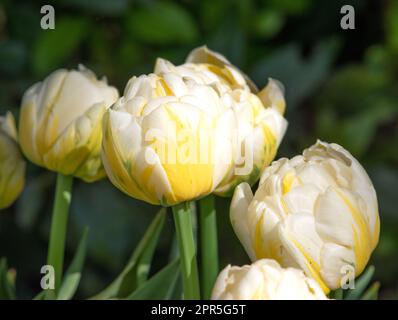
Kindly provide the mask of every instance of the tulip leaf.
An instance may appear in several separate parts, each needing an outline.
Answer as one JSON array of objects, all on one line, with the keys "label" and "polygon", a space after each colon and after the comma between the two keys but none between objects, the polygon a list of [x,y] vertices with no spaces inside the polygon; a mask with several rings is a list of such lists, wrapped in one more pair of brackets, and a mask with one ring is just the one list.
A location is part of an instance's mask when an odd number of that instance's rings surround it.
[{"label": "tulip leaf", "polygon": [[163,207],[159,212],[154,219],[139,243],[125,267],[118,277],[104,290],[92,298],[93,299],[125,298],[126,297],[137,288],[146,281],[150,267],[152,259],[159,237],[164,225],[166,211]]},{"label": "tulip leaf", "polygon": [[127,16],[126,23],[126,29],[131,35],[143,42],[153,44],[186,43],[190,43],[196,39],[198,34],[197,28],[190,14],[181,6],[168,2],[155,2],[153,4],[136,8]]},{"label": "tulip leaf", "polygon": [[15,273],[13,270],[9,270],[8,267],[7,262],[5,258],[1,258],[3,259],[0,259],[0,299],[3,300],[13,300],[16,298],[15,287]]},{"label": "tulip leaf", "polygon": [[367,289],[363,295],[362,294],[361,300],[377,300],[378,298],[378,293],[380,288],[380,284],[379,282],[375,282],[369,287],[368,291]]},{"label": "tulip leaf", "polygon": [[76,291],[80,281],[86,255],[87,249],[87,243],[88,227],[84,231],[79,243],[78,248],[74,257],[65,275],[60,289],[57,296],[57,300],[67,300],[71,299]]},{"label": "tulip leaf", "polygon": [[124,10],[128,7],[129,0],[111,0],[113,1],[105,0],[59,0],[60,4],[66,6],[75,8],[79,10],[84,10],[93,13],[108,16],[116,16],[122,14]]},{"label": "tulip leaf", "polygon": [[388,8],[386,8],[386,18],[385,16],[386,22],[386,42],[389,47],[395,52],[398,52],[398,41],[397,37],[398,31],[398,3],[393,1],[391,3],[390,1]]},{"label": "tulip leaf", "polygon": [[179,275],[179,259],[177,258],[157,273],[126,298],[129,300],[166,300],[171,298]]},{"label": "tulip leaf", "polygon": [[38,293],[33,299],[34,300],[45,300],[46,296],[46,291],[42,291]]},{"label": "tulip leaf", "polygon": [[358,278],[355,282],[355,289],[349,290],[348,291],[345,296],[345,300],[355,300],[360,299],[365,290],[369,284],[374,274],[375,270],[374,266],[369,266],[362,276]]},{"label": "tulip leaf", "polygon": [[38,75],[43,75],[61,66],[67,58],[73,54],[85,38],[89,32],[90,26],[89,20],[83,17],[63,17],[56,20],[55,30],[42,30],[33,50],[32,55],[32,62],[34,71]]},{"label": "tulip leaf", "polygon": [[261,87],[266,84],[268,77],[272,77],[281,81],[286,86],[286,97],[288,106],[287,113],[295,108],[314,91],[328,74],[335,58],[340,48],[340,42],[336,39],[331,39],[325,40],[315,47],[313,52],[309,57],[304,58],[301,53],[301,48],[295,44],[290,44],[280,48],[268,56],[260,60],[253,66],[251,74],[255,82]]},{"label": "tulip leaf", "polygon": [[339,300],[343,300],[343,295],[344,293],[342,289],[340,288],[330,292],[329,297],[330,299]]}]

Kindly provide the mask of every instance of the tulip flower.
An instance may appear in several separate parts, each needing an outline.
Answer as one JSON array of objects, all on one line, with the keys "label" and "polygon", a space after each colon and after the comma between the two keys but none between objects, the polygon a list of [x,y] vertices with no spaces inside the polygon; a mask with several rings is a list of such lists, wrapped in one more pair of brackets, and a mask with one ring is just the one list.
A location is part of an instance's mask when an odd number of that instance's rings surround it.
[{"label": "tulip flower", "polygon": [[53,72],[41,82],[35,84],[27,90],[23,97],[21,109],[19,132],[21,149],[28,158],[36,164],[58,173],[50,234],[47,264],[53,266],[55,270],[55,290],[49,290],[46,294],[47,298],[54,298],[60,287],[61,282],[68,212],[71,200],[73,177],[78,177],[87,182],[92,182],[105,177],[105,172],[100,158],[102,137],[102,119],[105,112],[119,97],[117,89],[107,85],[106,80],[98,80],[94,73],[80,65],[78,70],[70,70],[60,69]]},{"label": "tulip flower", "polygon": [[[158,63],[167,64],[167,69],[150,74],[132,78],[128,83],[122,96],[107,112],[104,117],[103,162],[109,178],[115,186],[130,196],[154,204],[172,206],[176,223],[178,241],[183,256],[190,257],[180,259],[182,263],[190,262],[183,268],[184,290],[186,298],[198,298],[199,292],[197,281],[196,263],[190,264],[195,253],[189,210],[184,203],[210,194],[225,175],[231,163],[230,141],[234,123],[232,110],[224,106],[216,89],[198,80],[195,73],[189,75],[180,73],[172,64],[160,59]],[[186,279],[192,276],[196,279]]]},{"label": "tulip flower", "polygon": [[347,150],[336,144],[330,144],[319,141],[314,145],[306,150],[302,154],[291,159],[281,159],[275,162],[263,172],[258,189],[254,196],[248,184],[244,183],[237,187],[231,204],[230,217],[235,232],[253,261],[264,258],[276,259],[283,267],[298,267],[319,283],[325,292],[339,287],[344,283],[347,270],[352,267],[356,277],[362,272],[378,242],[380,226],[376,193],[371,181],[362,166]]},{"label": "tulip flower", "polygon": [[132,197],[154,204],[169,206],[201,197],[212,192],[226,172],[230,163],[228,145],[232,131],[233,113],[223,105],[216,90],[211,87],[196,81],[195,77],[189,77],[174,70],[157,74],[150,74],[132,78],[127,85],[123,97],[116,102],[104,117],[103,161],[110,180],[120,189]]},{"label": "tulip flower", "polygon": [[75,176],[89,182],[103,178],[105,174],[100,157],[102,134],[102,118],[107,108],[117,100],[118,92],[114,87],[108,86],[105,80],[98,80],[90,70],[80,67],[79,70],[70,70],[60,69],[52,73],[43,81],[35,84],[26,91],[22,101],[19,131],[21,149],[29,160],[40,166],[67,175]]},{"label": "tulip flower", "polygon": [[325,300],[327,298],[317,282],[312,279],[307,277],[302,270],[291,268],[283,269],[275,260],[263,259],[257,261],[250,265],[246,265],[242,267],[228,265],[219,275],[214,287],[212,295],[212,300]]},{"label": "tulip flower", "polygon": [[25,174],[26,164],[19,149],[17,138],[17,134],[14,117],[8,111],[5,117],[0,117],[0,210],[9,207],[16,199],[22,191],[25,183]]},{"label": "tulip flower", "polygon": [[[282,85],[276,80],[270,78],[266,87],[259,92],[254,83],[243,73],[234,66],[223,56],[204,47],[200,47],[193,50],[189,55],[185,64],[176,68],[182,76],[194,77],[203,83],[216,88],[225,106],[231,109],[234,114],[234,128],[232,148],[232,165],[214,191],[215,195],[230,196],[238,183],[247,182],[252,185],[257,181],[263,169],[271,163],[275,156],[279,145],[286,131],[287,123],[283,116],[285,108],[285,102]],[[156,70],[158,72],[167,69],[167,64],[158,62]]]}]

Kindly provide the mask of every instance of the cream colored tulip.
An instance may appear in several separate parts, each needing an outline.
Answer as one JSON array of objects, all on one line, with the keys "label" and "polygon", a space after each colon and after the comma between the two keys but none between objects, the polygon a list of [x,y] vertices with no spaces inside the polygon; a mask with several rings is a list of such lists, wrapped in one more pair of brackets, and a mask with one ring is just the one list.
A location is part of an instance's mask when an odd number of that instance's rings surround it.
[{"label": "cream colored tulip", "polygon": [[219,275],[215,284],[212,295],[212,300],[325,300],[327,298],[317,282],[305,275],[302,270],[291,268],[284,269],[274,260],[263,259],[255,262],[251,265],[246,265],[242,267],[228,265]]},{"label": "cream colored tulip", "polygon": [[104,112],[118,99],[118,91],[114,87],[108,86],[106,80],[98,80],[92,71],[80,66],[78,70],[70,70],[60,69],[52,73],[42,82],[37,83],[28,89],[23,97],[20,118],[19,134],[21,147],[25,155],[36,164],[65,175],[73,175],[89,182],[103,178],[105,174],[100,157],[102,134],[102,120]]},{"label": "cream colored tulip", "polygon": [[0,117],[0,209],[8,207],[15,201],[22,191],[25,183],[25,172],[26,164],[19,149],[16,130],[15,121],[11,113],[9,111],[5,117]]},{"label": "cream colored tulip", "polygon": [[233,112],[224,106],[216,90],[196,79],[196,74],[189,76],[181,74],[170,63],[163,61],[170,68],[157,73],[132,78],[127,85],[123,97],[105,114],[104,121],[103,160],[107,174],[115,186],[132,197],[154,204],[160,204],[167,206],[198,198],[211,193],[225,174],[231,161],[230,157],[229,144],[233,123]]},{"label": "cream colored tulip", "polygon": [[252,260],[267,258],[276,259],[283,267],[295,267],[303,269],[307,275],[312,277],[321,285],[325,292],[339,287],[344,283],[348,267],[353,267],[357,277],[363,270],[378,242],[380,226],[376,194],[373,185],[362,166],[348,151],[336,144],[330,144],[319,141],[315,145],[305,150],[302,155],[289,159],[281,159],[275,162],[263,172],[259,187],[254,196],[248,184],[243,183],[237,187],[231,205],[230,216],[233,228]]},{"label": "cream colored tulip", "polygon": [[240,71],[223,56],[204,47],[199,47],[190,53],[185,64],[176,67],[164,60],[158,59],[155,69],[155,73],[174,72],[184,77],[195,79],[196,82],[210,86],[216,90],[225,107],[231,109],[234,114],[234,129],[231,146],[232,159],[231,166],[215,190],[216,194],[226,196],[231,195],[236,185],[244,181],[253,184],[258,180],[260,173],[275,157],[277,150],[286,130],[287,122],[283,117],[285,106],[282,86],[278,81],[270,79],[267,86],[260,92],[247,76]]}]

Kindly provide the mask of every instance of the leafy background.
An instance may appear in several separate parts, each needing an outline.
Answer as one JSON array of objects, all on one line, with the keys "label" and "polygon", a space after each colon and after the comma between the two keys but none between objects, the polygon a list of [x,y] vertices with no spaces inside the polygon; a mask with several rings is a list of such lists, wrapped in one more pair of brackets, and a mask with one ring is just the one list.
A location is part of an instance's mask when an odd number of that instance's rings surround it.
[{"label": "leafy background", "polygon": [[[231,61],[250,75],[259,86],[264,85],[270,76],[281,80],[286,88],[289,128],[277,157],[294,155],[315,142],[317,138],[341,144],[359,159],[369,173],[378,192],[381,220],[381,240],[370,262],[376,266],[375,279],[381,282],[380,299],[398,298],[398,213],[397,209],[398,179],[398,1],[258,0],[201,0],[168,1],[96,0],[21,1],[1,0],[0,5],[0,115],[10,109],[17,117],[22,94],[29,86],[57,68],[75,68],[80,62],[106,78],[121,91],[131,76],[151,72],[156,58],[161,56],[179,64],[193,47],[205,44],[227,56]],[[77,297],[85,298],[99,291],[119,273],[131,252],[159,208],[128,198],[105,180],[91,185],[75,180],[68,235],[67,262],[72,256],[85,226],[89,226],[88,255]],[[46,260],[49,219],[53,198],[55,174],[29,164],[27,184],[23,194],[16,204],[0,214],[0,256],[5,256],[17,275],[17,293],[20,298],[32,298],[40,289],[40,269]],[[243,264],[249,260],[230,228],[228,216],[229,199],[217,198],[221,268],[228,263]],[[151,272],[155,272],[167,262],[174,228],[169,214]],[[40,6],[51,3],[55,8],[55,30],[41,30],[40,25]],[[346,4],[354,5],[356,30],[340,29],[340,8]]]}]

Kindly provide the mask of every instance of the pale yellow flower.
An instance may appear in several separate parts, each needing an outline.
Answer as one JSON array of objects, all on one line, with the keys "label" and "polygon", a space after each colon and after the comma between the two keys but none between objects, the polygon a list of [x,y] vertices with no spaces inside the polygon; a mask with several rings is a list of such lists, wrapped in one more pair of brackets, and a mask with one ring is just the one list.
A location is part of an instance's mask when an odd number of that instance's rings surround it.
[{"label": "pale yellow flower", "polygon": [[244,181],[252,185],[257,181],[262,170],[271,163],[275,156],[280,143],[286,131],[287,123],[283,116],[285,108],[285,102],[282,85],[277,81],[270,78],[266,87],[259,92],[253,82],[243,73],[234,66],[223,56],[204,47],[199,47],[190,53],[185,64],[176,67],[164,60],[158,59],[155,69],[156,74],[173,70],[182,76],[194,79],[198,83],[205,84],[215,89],[225,107],[231,109],[234,115],[233,133],[231,146],[232,160],[228,171],[216,188],[214,193],[224,196],[231,195],[236,185]]},{"label": "pale yellow flower", "polygon": [[306,150],[302,154],[291,159],[280,159],[267,168],[262,175],[258,189],[253,197],[250,186],[244,183],[236,188],[230,211],[232,225],[237,235],[253,261],[264,258],[276,259],[283,267],[295,267],[303,269],[307,275],[313,277],[326,291],[340,287],[349,267],[353,267],[356,276],[362,272],[378,242],[380,226],[376,193],[371,181],[362,166],[348,151],[336,144],[330,144],[319,141],[314,145]]},{"label": "pale yellow flower", "polygon": [[198,198],[212,192],[227,170],[230,156],[227,143],[223,143],[232,132],[233,114],[222,104],[218,94],[212,87],[196,82],[194,78],[183,76],[173,70],[166,72],[133,77],[127,85],[123,97],[106,113],[104,120],[103,160],[107,174],[114,185],[132,197],[154,204],[161,204],[167,206]]},{"label": "pale yellow flower", "polygon": [[118,99],[118,93],[115,88],[107,85],[106,80],[98,80],[90,70],[80,67],[79,70],[70,70],[60,69],[50,74],[44,81],[37,83],[28,89],[23,97],[20,118],[19,132],[21,148],[27,157],[36,164],[65,175],[73,175],[89,182],[103,178],[105,174],[100,157],[102,134],[102,119],[106,109]]},{"label": "pale yellow flower", "polygon": [[257,261],[250,265],[246,265],[241,267],[228,265],[219,275],[215,284],[212,295],[212,300],[326,300],[327,298],[317,282],[305,275],[302,270],[291,268],[284,269],[274,260],[263,259]]},{"label": "pale yellow flower", "polygon": [[19,149],[16,129],[14,118],[10,112],[8,112],[5,117],[0,117],[0,209],[6,208],[12,204],[20,194],[22,192],[25,182],[25,172],[26,164]]}]

